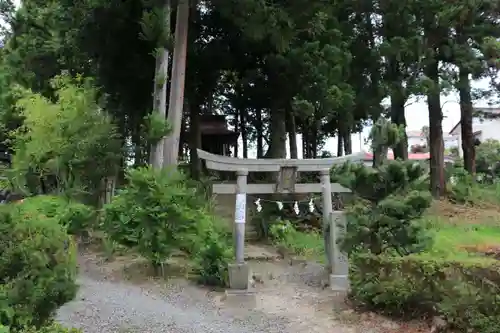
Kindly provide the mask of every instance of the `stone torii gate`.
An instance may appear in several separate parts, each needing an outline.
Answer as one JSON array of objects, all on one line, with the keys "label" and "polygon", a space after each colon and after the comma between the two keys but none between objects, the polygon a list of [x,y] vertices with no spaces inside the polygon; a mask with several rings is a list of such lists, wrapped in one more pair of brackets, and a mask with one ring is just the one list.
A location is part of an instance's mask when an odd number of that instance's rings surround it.
[{"label": "stone torii gate", "polygon": [[[280,194],[295,193],[322,193],[323,227],[329,226],[330,232],[324,233],[325,239],[325,246],[330,272],[330,284],[332,289],[342,291],[347,290],[349,284],[348,279],[348,268],[347,257],[340,252],[337,243],[339,232],[338,224],[345,224],[343,213],[332,209],[332,193],[351,192],[339,184],[330,182],[330,170],[333,165],[343,163],[347,161],[357,162],[363,160],[365,152],[340,157],[317,159],[244,159],[215,155],[202,150],[198,149],[198,157],[205,160],[207,169],[218,171],[235,172],[237,176],[237,184],[213,184],[213,194],[236,194],[234,223],[235,263],[229,265],[229,282],[231,291],[240,292],[248,290],[249,286],[250,269],[244,258],[246,212],[247,194],[269,194],[276,193]],[[249,172],[279,172],[277,184],[247,184],[247,177]],[[312,184],[296,184],[297,172],[320,172],[320,183]]]}]

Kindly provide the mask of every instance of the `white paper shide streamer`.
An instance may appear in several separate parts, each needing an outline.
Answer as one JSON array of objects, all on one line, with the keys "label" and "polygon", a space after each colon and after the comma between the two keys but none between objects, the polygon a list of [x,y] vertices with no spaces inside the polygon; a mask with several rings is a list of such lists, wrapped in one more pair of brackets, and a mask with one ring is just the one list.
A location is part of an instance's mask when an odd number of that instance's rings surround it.
[{"label": "white paper shide streamer", "polygon": [[314,208],[315,210],[313,199],[311,198],[308,204],[309,206],[309,210],[311,213],[314,212]]},{"label": "white paper shide streamer", "polygon": [[254,203],[256,204],[257,208],[256,207],[257,211],[257,212],[261,212],[262,211],[262,207],[260,203],[261,199],[259,197]]}]

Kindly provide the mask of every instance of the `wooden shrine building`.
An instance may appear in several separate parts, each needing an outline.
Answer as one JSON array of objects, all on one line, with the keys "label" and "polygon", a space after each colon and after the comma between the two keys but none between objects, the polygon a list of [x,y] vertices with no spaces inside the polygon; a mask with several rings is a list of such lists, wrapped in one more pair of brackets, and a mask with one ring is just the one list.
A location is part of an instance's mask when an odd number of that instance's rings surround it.
[{"label": "wooden shrine building", "polygon": [[[203,150],[216,155],[231,156],[231,148],[234,148],[237,144],[239,133],[228,129],[228,124],[225,115],[200,115],[201,148]],[[188,129],[186,136],[189,138],[191,134]]]}]

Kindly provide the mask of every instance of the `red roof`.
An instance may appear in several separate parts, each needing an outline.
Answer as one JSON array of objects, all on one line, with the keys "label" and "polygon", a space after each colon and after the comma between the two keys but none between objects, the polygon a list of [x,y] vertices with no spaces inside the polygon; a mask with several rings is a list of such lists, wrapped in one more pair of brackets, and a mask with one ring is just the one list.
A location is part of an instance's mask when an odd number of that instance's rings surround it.
[{"label": "red roof", "polygon": [[[408,155],[408,159],[411,160],[425,160],[430,159],[430,153],[409,153]],[[371,153],[366,153],[364,159],[365,161],[369,161],[373,160],[373,154]],[[391,152],[389,152],[387,157],[389,160],[393,160],[394,158],[394,154]]]}]

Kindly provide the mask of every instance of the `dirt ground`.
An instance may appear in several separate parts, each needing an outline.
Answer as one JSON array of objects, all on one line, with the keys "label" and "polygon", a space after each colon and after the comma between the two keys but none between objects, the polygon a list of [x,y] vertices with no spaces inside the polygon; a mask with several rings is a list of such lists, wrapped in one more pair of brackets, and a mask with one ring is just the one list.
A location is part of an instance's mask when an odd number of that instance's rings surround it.
[{"label": "dirt ground", "polygon": [[281,259],[268,247],[255,246],[249,252],[251,266],[254,273],[257,296],[256,304],[250,308],[245,305],[235,307],[225,301],[223,291],[199,287],[187,279],[190,275],[182,266],[183,258],[177,258],[166,273],[170,278],[166,280],[150,277],[152,273],[140,258],[127,256],[119,257],[107,263],[100,254],[86,253],[80,255],[80,293],[75,301],[68,304],[59,311],[58,320],[66,325],[81,328],[85,333],[128,332],[166,332],[173,333],[196,332],[269,333],[277,332],[295,333],[406,333],[429,332],[429,327],[421,323],[398,323],[371,313],[359,313],[351,309],[343,296],[328,289],[326,273],[321,265],[300,260]]}]

